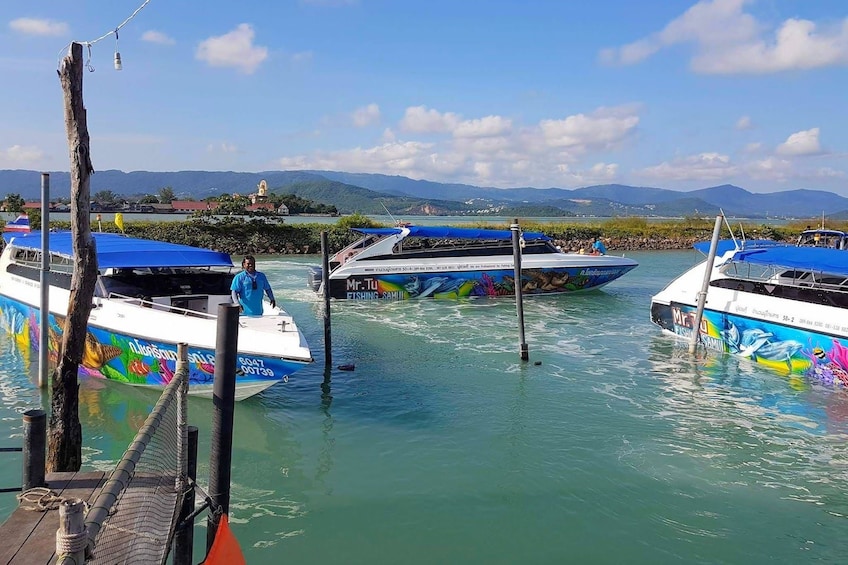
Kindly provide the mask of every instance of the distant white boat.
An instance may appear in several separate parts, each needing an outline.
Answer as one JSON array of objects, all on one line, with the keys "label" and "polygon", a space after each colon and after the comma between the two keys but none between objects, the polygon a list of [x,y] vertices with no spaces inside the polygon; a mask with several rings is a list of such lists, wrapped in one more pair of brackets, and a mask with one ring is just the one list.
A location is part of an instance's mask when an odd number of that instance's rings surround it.
[{"label": "distant white boat", "polygon": [[[512,231],[484,229],[429,226],[400,226],[393,228],[354,228],[362,237],[330,258],[329,289],[332,298],[362,300],[386,300],[507,296],[515,294]],[[534,232],[522,232],[523,246],[521,253],[521,278],[522,292],[529,295],[562,293],[598,289],[627,273],[639,264],[634,260],[619,256],[564,253],[556,247],[548,236]],[[310,284],[318,292],[321,284],[321,268],[312,268]]]},{"label": "distant white boat", "polygon": [[[96,243],[99,270],[80,374],[104,378],[142,387],[163,387],[172,379],[176,366],[176,343],[186,342],[189,346],[189,394],[212,396],[217,328],[216,312],[219,304],[231,303],[230,284],[235,273],[229,255],[205,249],[141,239],[108,233],[93,233]],[[290,315],[265,303],[263,316],[239,318],[236,394],[238,400],[254,395],[282,380],[312,361],[310,350],[302,333]],[[13,335],[22,347],[39,347],[41,232],[33,232],[25,235],[4,234],[7,244],[0,258],[0,327]],[[50,250],[49,295],[49,353],[55,358],[59,347],[69,300],[72,269],[72,245],[70,232],[50,232],[49,237]]]},{"label": "distant white boat", "polygon": [[[751,241],[740,243],[728,240],[719,241],[714,267],[705,261],[689,269],[651,299],[651,319],[666,332],[689,339],[696,331],[700,341],[709,348],[748,358],[786,373],[800,373],[822,383],[848,386],[848,253],[836,247],[809,246],[804,238],[801,245],[776,244],[770,241]],[[697,300],[708,267],[709,286],[700,327],[695,328]],[[706,253],[709,249],[710,242],[701,242],[695,247]]]}]

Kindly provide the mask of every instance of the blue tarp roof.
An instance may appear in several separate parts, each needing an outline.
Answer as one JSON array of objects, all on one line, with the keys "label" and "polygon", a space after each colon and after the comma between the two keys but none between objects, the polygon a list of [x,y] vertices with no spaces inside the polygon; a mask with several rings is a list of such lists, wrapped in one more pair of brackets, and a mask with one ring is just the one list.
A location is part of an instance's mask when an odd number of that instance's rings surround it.
[{"label": "blue tarp roof", "polygon": [[[233,264],[228,254],[201,248],[130,237],[121,234],[92,232],[96,243],[99,268],[187,267],[212,266],[232,266]],[[73,257],[71,231],[49,232],[49,245],[51,253]],[[41,232],[37,231],[26,234],[17,234],[13,233],[3,234],[7,243],[11,243],[17,247],[41,250]]]},{"label": "blue tarp roof", "polygon": [[[508,240],[512,238],[512,230],[501,230],[432,226],[409,226],[404,228],[399,227],[387,228],[352,228],[353,230],[364,234],[387,235],[399,234],[404,229],[409,229],[409,236],[440,238],[474,239],[483,240]],[[538,240],[550,240],[551,238],[539,232],[521,232],[525,241]]]},{"label": "blue tarp roof", "polygon": [[[787,245],[784,243],[778,242],[771,240],[745,240],[739,242],[747,249],[780,246]],[[729,239],[719,240],[717,248],[717,256],[721,256],[727,252],[736,248],[736,241]],[[701,241],[694,244],[694,248],[706,255],[709,253],[711,241]]]},{"label": "blue tarp roof", "polygon": [[763,265],[771,265],[826,273],[844,276],[848,276],[848,251],[829,248],[785,245],[765,248],[744,250],[734,254],[734,260]]},{"label": "blue tarp roof", "polygon": [[[737,252],[733,255],[732,261],[740,261],[767,266],[773,266],[848,276],[848,251],[830,248],[806,246],[798,246],[767,240],[746,240],[744,249]],[[719,240],[717,255],[721,256],[728,251],[734,249],[734,242],[730,240]],[[708,254],[710,241],[697,242],[694,247],[703,253]]]}]

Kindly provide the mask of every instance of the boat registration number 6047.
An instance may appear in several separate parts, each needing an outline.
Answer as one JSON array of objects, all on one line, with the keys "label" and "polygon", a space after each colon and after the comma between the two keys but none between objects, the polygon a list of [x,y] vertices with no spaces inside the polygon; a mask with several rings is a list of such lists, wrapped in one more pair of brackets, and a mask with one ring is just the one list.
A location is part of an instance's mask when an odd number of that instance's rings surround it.
[{"label": "boat registration number 6047", "polygon": [[238,359],[238,363],[242,372],[245,374],[253,375],[270,376],[274,376],[274,372],[271,368],[266,368],[262,359],[249,358],[240,356]]}]

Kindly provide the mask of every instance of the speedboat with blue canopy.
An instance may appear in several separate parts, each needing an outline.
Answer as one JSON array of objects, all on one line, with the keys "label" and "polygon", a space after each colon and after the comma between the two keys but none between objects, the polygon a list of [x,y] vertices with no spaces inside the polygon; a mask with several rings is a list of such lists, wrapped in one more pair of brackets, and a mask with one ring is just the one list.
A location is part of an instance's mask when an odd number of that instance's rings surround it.
[{"label": "speedboat with blue canopy", "polygon": [[[836,247],[782,244],[771,241],[748,241],[722,240],[717,243],[715,260],[711,266],[706,260],[685,272],[652,298],[651,319],[666,332],[691,340],[696,331],[696,340],[709,348],[748,358],[786,373],[801,373],[814,381],[848,387],[848,253]],[[698,298],[708,271],[709,279],[701,321],[696,329]],[[710,242],[700,242],[694,246],[705,254],[709,251]]]},{"label": "speedboat with blue canopy", "polygon": [[[98,272],[80,374],[144,387],[163,388],[173,377],[176,367],[178,342],[189,344],[189,393],[211,397],[214,371],[218,305],[231,303],[230,285],[236,271],[229,254],[201,248],[130,237],[121,234],[92,232],[96,244]],[[282,309],[265,302],[262,316],[240,316],[239,323],[236,388],[236,399],[242,400],[288,378],[294,372],[312,361],[311,352],[302,333],[291,316]],[[40,287],[42,248],[40,231],[26,234],[4,233],[6,245],[0,258],[0,327],[14,336],[18,347],[38,349],[41,295]],[[49,330],[49,356],[55,363],[68,309],[74,258],[71,231],[49,232]]]},{"label": "speedboat with blue canopy", "polygon": [[[331,256],[329,263],[329,293],[332,298],[360,300],[387,300],[508,296],[515,294],[514,254],[511,230],[432,226],[400,226],[384,228],[352,228],[362,237]],[[588,255],[563,252],[554,245],[550,237],[538,232],[522,232],[520,236],[521,248],[521,289],[525,295],[552,294],[598,289],[622,276],[637,266],[637,262],[629,258],[612,255]],[[322,271],[316,267],[311,269],[310,284],[315,291],[322,291]]]}]

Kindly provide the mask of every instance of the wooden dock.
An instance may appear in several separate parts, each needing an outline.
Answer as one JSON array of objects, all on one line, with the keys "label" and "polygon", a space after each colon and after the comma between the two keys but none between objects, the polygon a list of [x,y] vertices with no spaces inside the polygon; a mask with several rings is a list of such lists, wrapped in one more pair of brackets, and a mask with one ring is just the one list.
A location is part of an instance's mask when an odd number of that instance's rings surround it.
[{"label": "wooden dock", "polygon": [[[56,532],[59,526],[59,513],[57,504],[53,504],[54,509],[43,511],[28,510],[24,507],[32,505],[25,502],[20,505],[0,527],[0,564],[47,564],[56,562]],[[92,505],[109,475],[105,472],[66,472],[48,474],[46,480],[49,489],[62,499],[71,499],[78,498]]]}]

